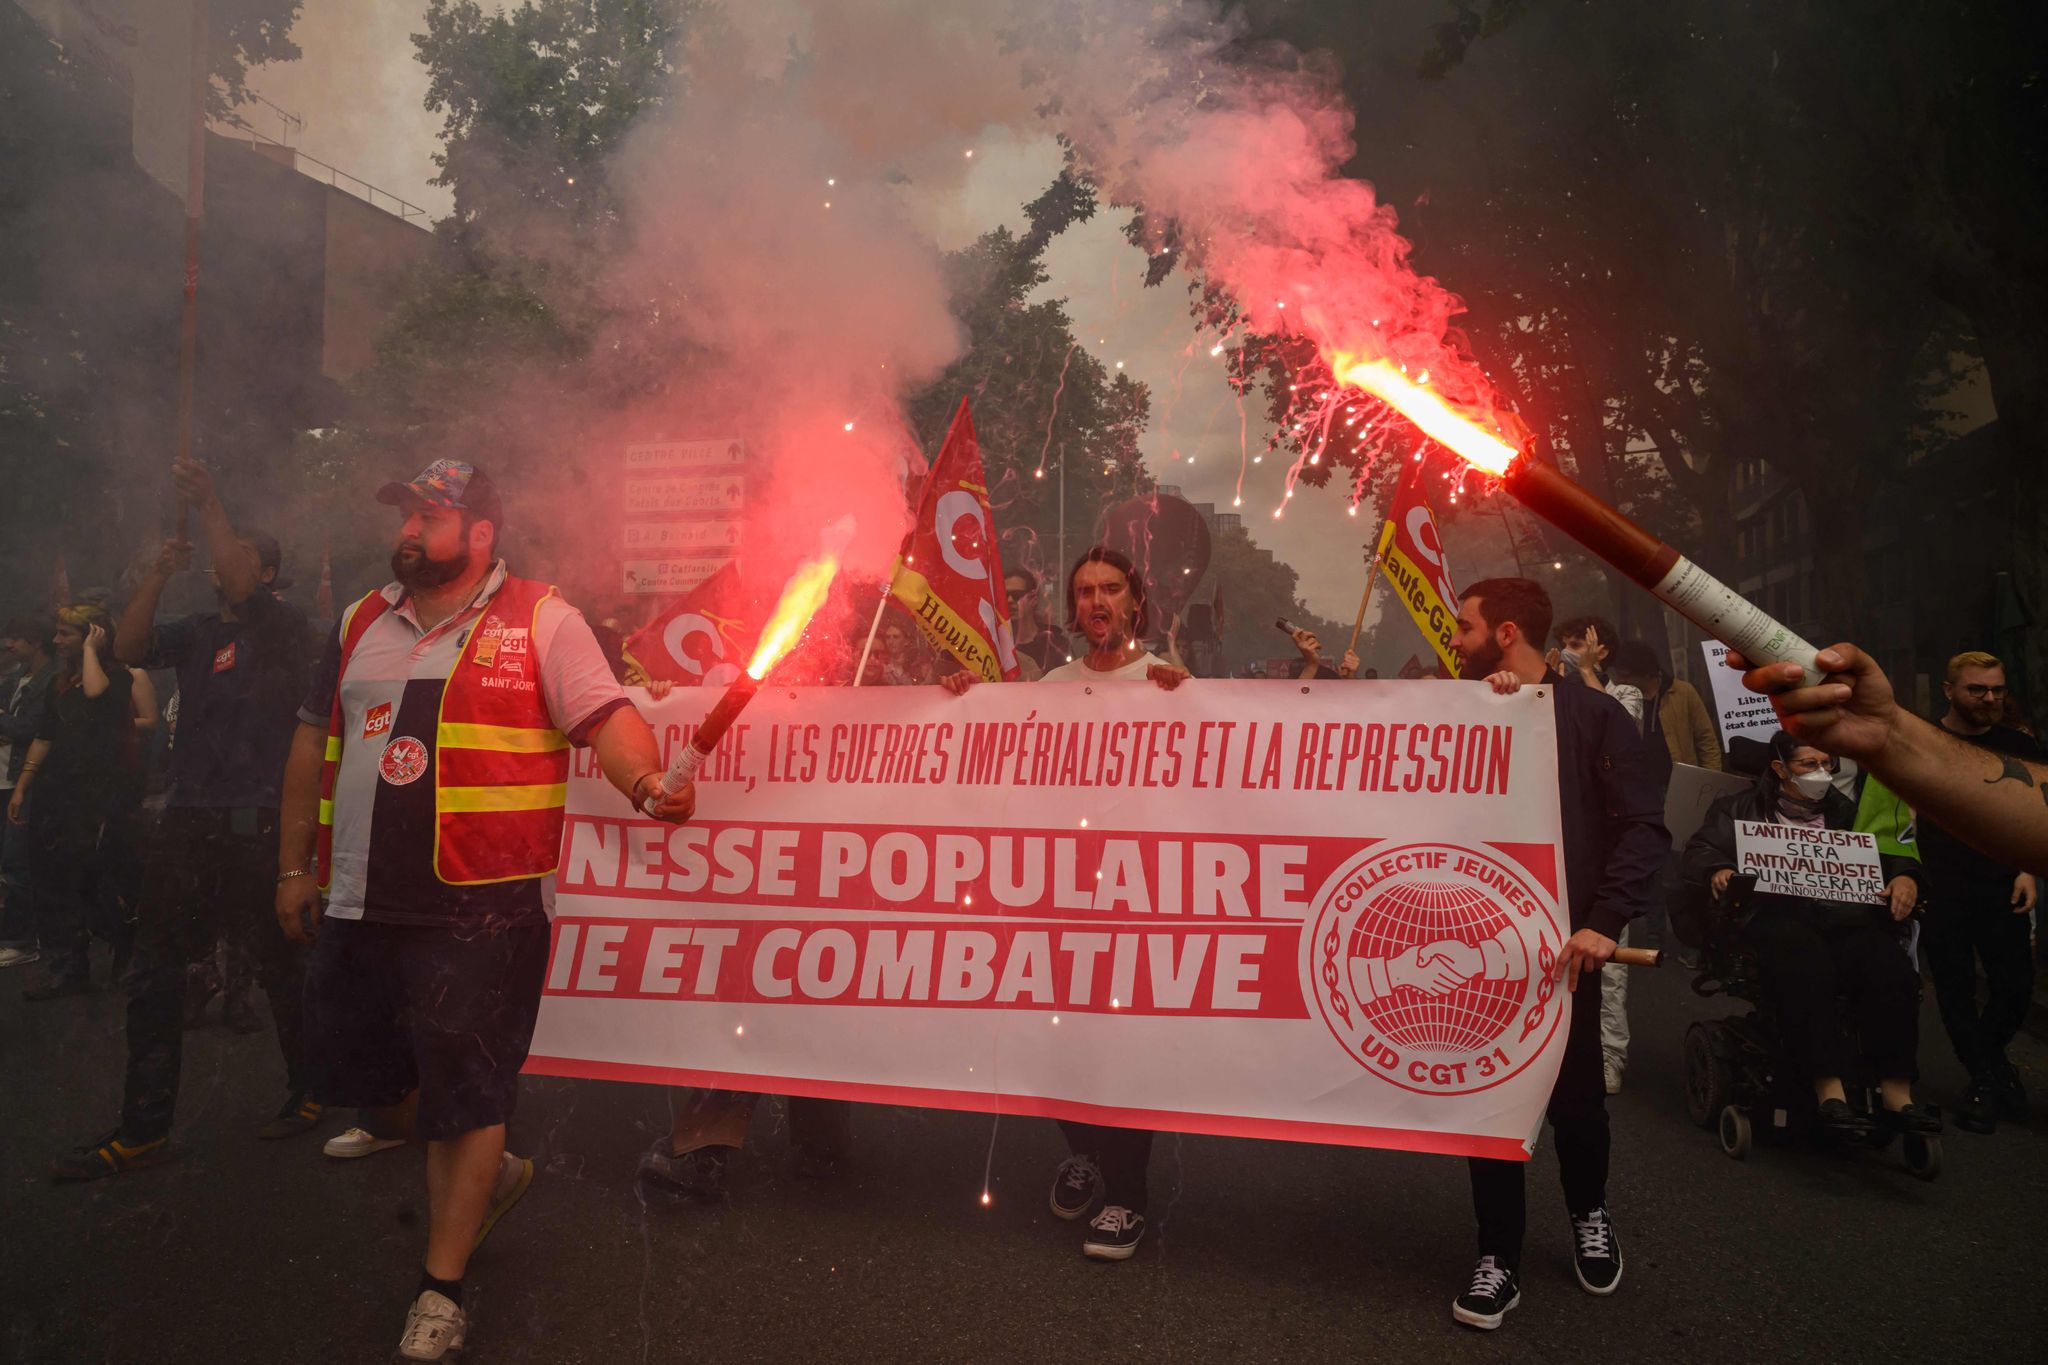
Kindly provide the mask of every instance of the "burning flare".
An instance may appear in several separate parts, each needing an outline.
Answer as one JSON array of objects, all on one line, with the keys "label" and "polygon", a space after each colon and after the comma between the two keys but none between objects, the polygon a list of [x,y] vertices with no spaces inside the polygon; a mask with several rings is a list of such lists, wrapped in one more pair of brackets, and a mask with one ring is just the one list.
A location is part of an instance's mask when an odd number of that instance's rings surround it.
[{"label": "burning flare", "polygon": [[746,673],[757,682],[762,681],[773,666],[795,648],[812,619],[824,604],[839,567],[837,554],[829,551],[801,565],[788,582],[762,634]]},{"label": "burning flare", "polygon": [[1503,476],[1519,452],[1514,446],[1454,409],[1435,392],[1409,378],[1387,360],[1364,360],[1339,352],[1331,356],[1331,369],[1338,382],[1365,390],[1399,412],[1426,435],[1482,471]]}]

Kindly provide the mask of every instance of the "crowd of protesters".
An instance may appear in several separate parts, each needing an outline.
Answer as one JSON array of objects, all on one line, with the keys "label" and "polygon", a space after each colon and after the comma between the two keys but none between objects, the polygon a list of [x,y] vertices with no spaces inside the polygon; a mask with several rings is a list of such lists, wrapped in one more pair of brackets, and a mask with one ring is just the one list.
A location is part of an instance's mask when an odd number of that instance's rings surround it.
[{"label": "crowd of protesters", "polygon": [[[391,583],[317,630],[284,596],[279,542],[231,519],[204,468],[181,461],[173,476],[212,566],[213,610],[164,619],[165,589],[194,559],[186,539],[166,541],[115,617],[97,600],[11,616],[0,631],[0,967],[34,968],[21,994],[36,1005],[92,991],[95,941],[126,998],[127,1063],[117,1126],[55,1158],[59,1180],[113,1177],[169,1157],[185,1033],[215,990],[232,1025],[253,1023],[247,981],[261,984],[278,1044],[283,1100],[255,1132],[276,1140],[315,1130],[333,1105],[358,1116],[324,1151],[353,1158],[423,1140],[433,1218],[401,1355],[437,1360],[463,1346],[462,1276],[471,1252],[532,1181],[533,1165],[503,1145],[539,1000],[568,749],[588,744],[615,787],[671,821],[690,817],[692,795],[661,796],[654,739],[624,693],[619,631],[591,627],[549,587],[512,575],[498,553],[504,505],[481,470],[446,459],[378,494],[401,516]],[[1858,910],[1759,902],[1741,927],[1824,1126],[1938,1131],[1940,1121],[1916,1101],[1918,989],[1908,922],[1915,922],[1945,1028],[1970,1080],[1956,1117],[1977,1132],[2029,1112],[2008,1048],[2032,1000],[2034,877],[1910,812],[1883,784],[1791,733],[1725,750],[1705,701],[1652,647],[1593,614],[1553,622],[1550,596],[1533,581],[1498,578],[1466,590],[1453,649],[1463,676],[1503,692],[1547,683],[1559,732],[1559,793],[1573,932],[1561,962],[1579,999],[1550,1107],[1579,1283],[1599,1295],[1619,1286],[1624,1260],[1606,1200],[1611,1153],[1604,1099],[1620,1089],[1629,1054],[1626,974],[1609,961],[1621,944],[1669,945],[1667,910],[1693,891],[1719,901],[1733,883],[1735,820],[1876,830],[1886,857],[1884,902]],[[1178,619],[1153,608],[1142,569],[1111,548],[1093,546],[1052,590],[1021,568],[1003,582],[1025,681],[1148,681],[1171,692],[1189,677]],[[1057,1217],[1086,1220],[1085,1255],[1127,1260],[1143,1241],[1151,1133],[1070,1122],[1048,1201]],[[673,1126],[641,1160],[641,1178],[682,1195],[715,1196],[764,1096],[723,1090],[680,1091]],[[1465,1324],[1493,1328],[1516,1303],[1525,1219],[1522,1164],[1473,1160],[1471,1180],[1482,1254],[1453,1312]],[[1998,658],[1968,651],[1947,662],[1939,729],[2026,774],[2048,754],[2024,723]],[[858,682],[967,691],[973,683],[895,614],[880,620]],[[799,1172],[834,1179],[850,1162],[852,1113],[843,1101],[789,1101]],[[1748,771],[1755,788],[1723,799],[1680,847],[1662,823],[1667,791],[1680,769]],[[1332,661],[1316,633],[1283,625],[1301,659],[1296,679],[1373,680],[1351,648]],[[1843,1079],[1859,1046],[1882,1076],[1879,1112],[1852,1112]],[[472,670],[512,679],[479,691]]]}]

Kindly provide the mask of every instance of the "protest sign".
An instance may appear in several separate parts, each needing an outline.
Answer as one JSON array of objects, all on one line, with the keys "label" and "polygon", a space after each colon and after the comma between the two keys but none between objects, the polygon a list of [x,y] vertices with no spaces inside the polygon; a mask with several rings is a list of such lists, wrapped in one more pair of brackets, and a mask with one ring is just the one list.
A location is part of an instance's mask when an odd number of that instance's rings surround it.
[{"label": "protest sign", "polygon": [[1701,644],[1718,715],[1722,747],[1725,751],[1738,735],[1766,742],[1781,726],[1767,695],[1751,691],[1743,685],[1740,674],[1726,665],[1728,646],[1716,640],[1704,640]]},{"label": "protest sign", "polygon": [[1871,833],[1739,820],[1735,822],[1739,874],[1755,874],[1757,892],[1872,905],[1883,896],[1884,880],[1875,836]]},{"label": "protest sign", "polygon": [[1706,769],[1691,764],[1675,763],[1667,789],[1664,820],[1674,847],[1682,849],[1701,825],[1713,802],[1725,796],[1748,790],[1755,785],[1755,780],[1740,774]]},{"label": "protest sign", "polygon": [[[711,757],[698,786],[697,819],[676,828],[638,817],[580,751],[572,777],[552,954],[529,1070],[546,1074],[685,1084],[1228,1134],[1524,1159],[1544,1111],[1567,1032],[1569,998],[1554,972],[1566,922],[1552,703],[1541,686],[1501,697],[1480,686],[1406,683],[1288,687],[1218,680],[1165,691],[1147,683],[983,685],[958,698],[938,688],[764,689]],[[717,692],[693,687],[644,707],[668,752],[685,742]]]}]

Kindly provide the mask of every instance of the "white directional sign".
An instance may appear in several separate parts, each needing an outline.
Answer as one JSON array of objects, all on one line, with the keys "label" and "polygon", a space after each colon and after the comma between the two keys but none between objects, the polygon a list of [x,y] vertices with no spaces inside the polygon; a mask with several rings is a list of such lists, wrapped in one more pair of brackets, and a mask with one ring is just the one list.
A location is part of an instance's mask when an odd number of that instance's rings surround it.
[{"label": "white directional sign", "polygon": [[736,438],[706,440],[638,443],[625,447],[621,493],[622,524],[619,532],[624,592],[636,594],[673,594],[690,590],[740,554],[747,489],[745,445]]}]

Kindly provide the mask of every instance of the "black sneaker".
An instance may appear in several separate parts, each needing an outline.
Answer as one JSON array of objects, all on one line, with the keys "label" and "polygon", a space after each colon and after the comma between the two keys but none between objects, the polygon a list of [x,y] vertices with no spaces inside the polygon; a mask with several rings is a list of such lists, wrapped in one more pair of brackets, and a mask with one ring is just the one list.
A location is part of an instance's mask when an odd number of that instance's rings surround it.
[{"label": "black sneaker", "polygon": [[275,1140],[291,1137],[310,1130],[318,1125],[324,1113],[324,1105],[313,1100],[304,1092],[295,1092],[289,1096],[279,1111],[259,1128],[258,1135],[260,1139]]},{"label": "black sneaker", "polygon": [[1481,1257],[1475,1267],[1470,1285],[1453,1303],[1453,1316],[1456,1321],[1483,1330],[1493,1330],[1500,1326],[1506,1313],[1518,1305],[1520,1296],[1516,1272],[1489,1254]]},{"label": "black sneaker", "polygon": [[1582,1216],[1574,1214],[1571,1219],[1575,1242],[1573,1255],[1575,1272],[1583,1289],[1592,1294],[1604,1296],[1613,1292],[1622,1278],[1623,1258],[1614,1229],[1606,1209],[1602,1206]]},{"label": "black sneaker", "polygon": [[1086,1257],[1107,1260],[1126,1260],[1133,1255],[1144,1233],[1144,1216],[1119,1205],[1108,1205],[1103,1208],[1090,1223],[1082,1248]]},{"label": "black sneaker", "polygon": [[2030,1117],[2030,1106],[2027,1094],[2016,1067],[2008,1061],[2002,1061],[1997,1069],[1996,1093],[1995,1099],[2000,1116],[2011,1121],[2024,1122]]},{"label": "black sneaker", "polygon": [[1063,1161],[1057,1169],[1050,1196],[1050,1209],[1057,1217],[1069,1221],[1080,1218],[1088,1212],[1101,1192],[1102,1178],[1099,1169],[1092,1158],[1073,1154]]},{"label": "black sneaker", "polygon": [[721,1199],[725,1193],[727,1164],[731,1149],[720,1146],[699,1148],[680,1155],[673,1153],[671,1138],[664,1134],[642,1158],[638,1168],[639,1179],[672,1196],[684,1196],[708,1200]]},{"label": "black sneaker", "polygon": [[1998,1086],[1988,1078],[1978,1077],[1972,1079],[1957,1107],[1956,1116],[1958,1127],[1970,1132],[1988,1134],[1995,1131],[1998,1113]]},{"label": "black sneaker", "polygon": [[1912,1102],[1897,1109],[1886,1108],[1882,1110],[1882,1118],[1886,1126],[1895,1132],[1925,1134],[1939,1134],[1944,1125],[1938,1112],[1925,1105]]},{"label": "black sneaker", "polygon": [[1829,1098],[1818,1102],[1816,1113],[1817,1121],[1822,1127],[1837,1133],[1848,1135],[1862,1135],[1873,1131],[1877,1125],[1867,1116],[1860,1113],[1842,1099]]},{"label": "black sneaker", "polygon": [[50,1164],[51,1179],[61,1182],[93,1180],[159,1164],[170,1157],[167,1137],[145,1142],[124,1142],[117,1130],[98,1142],[81,1146],[59,1156]]}]

